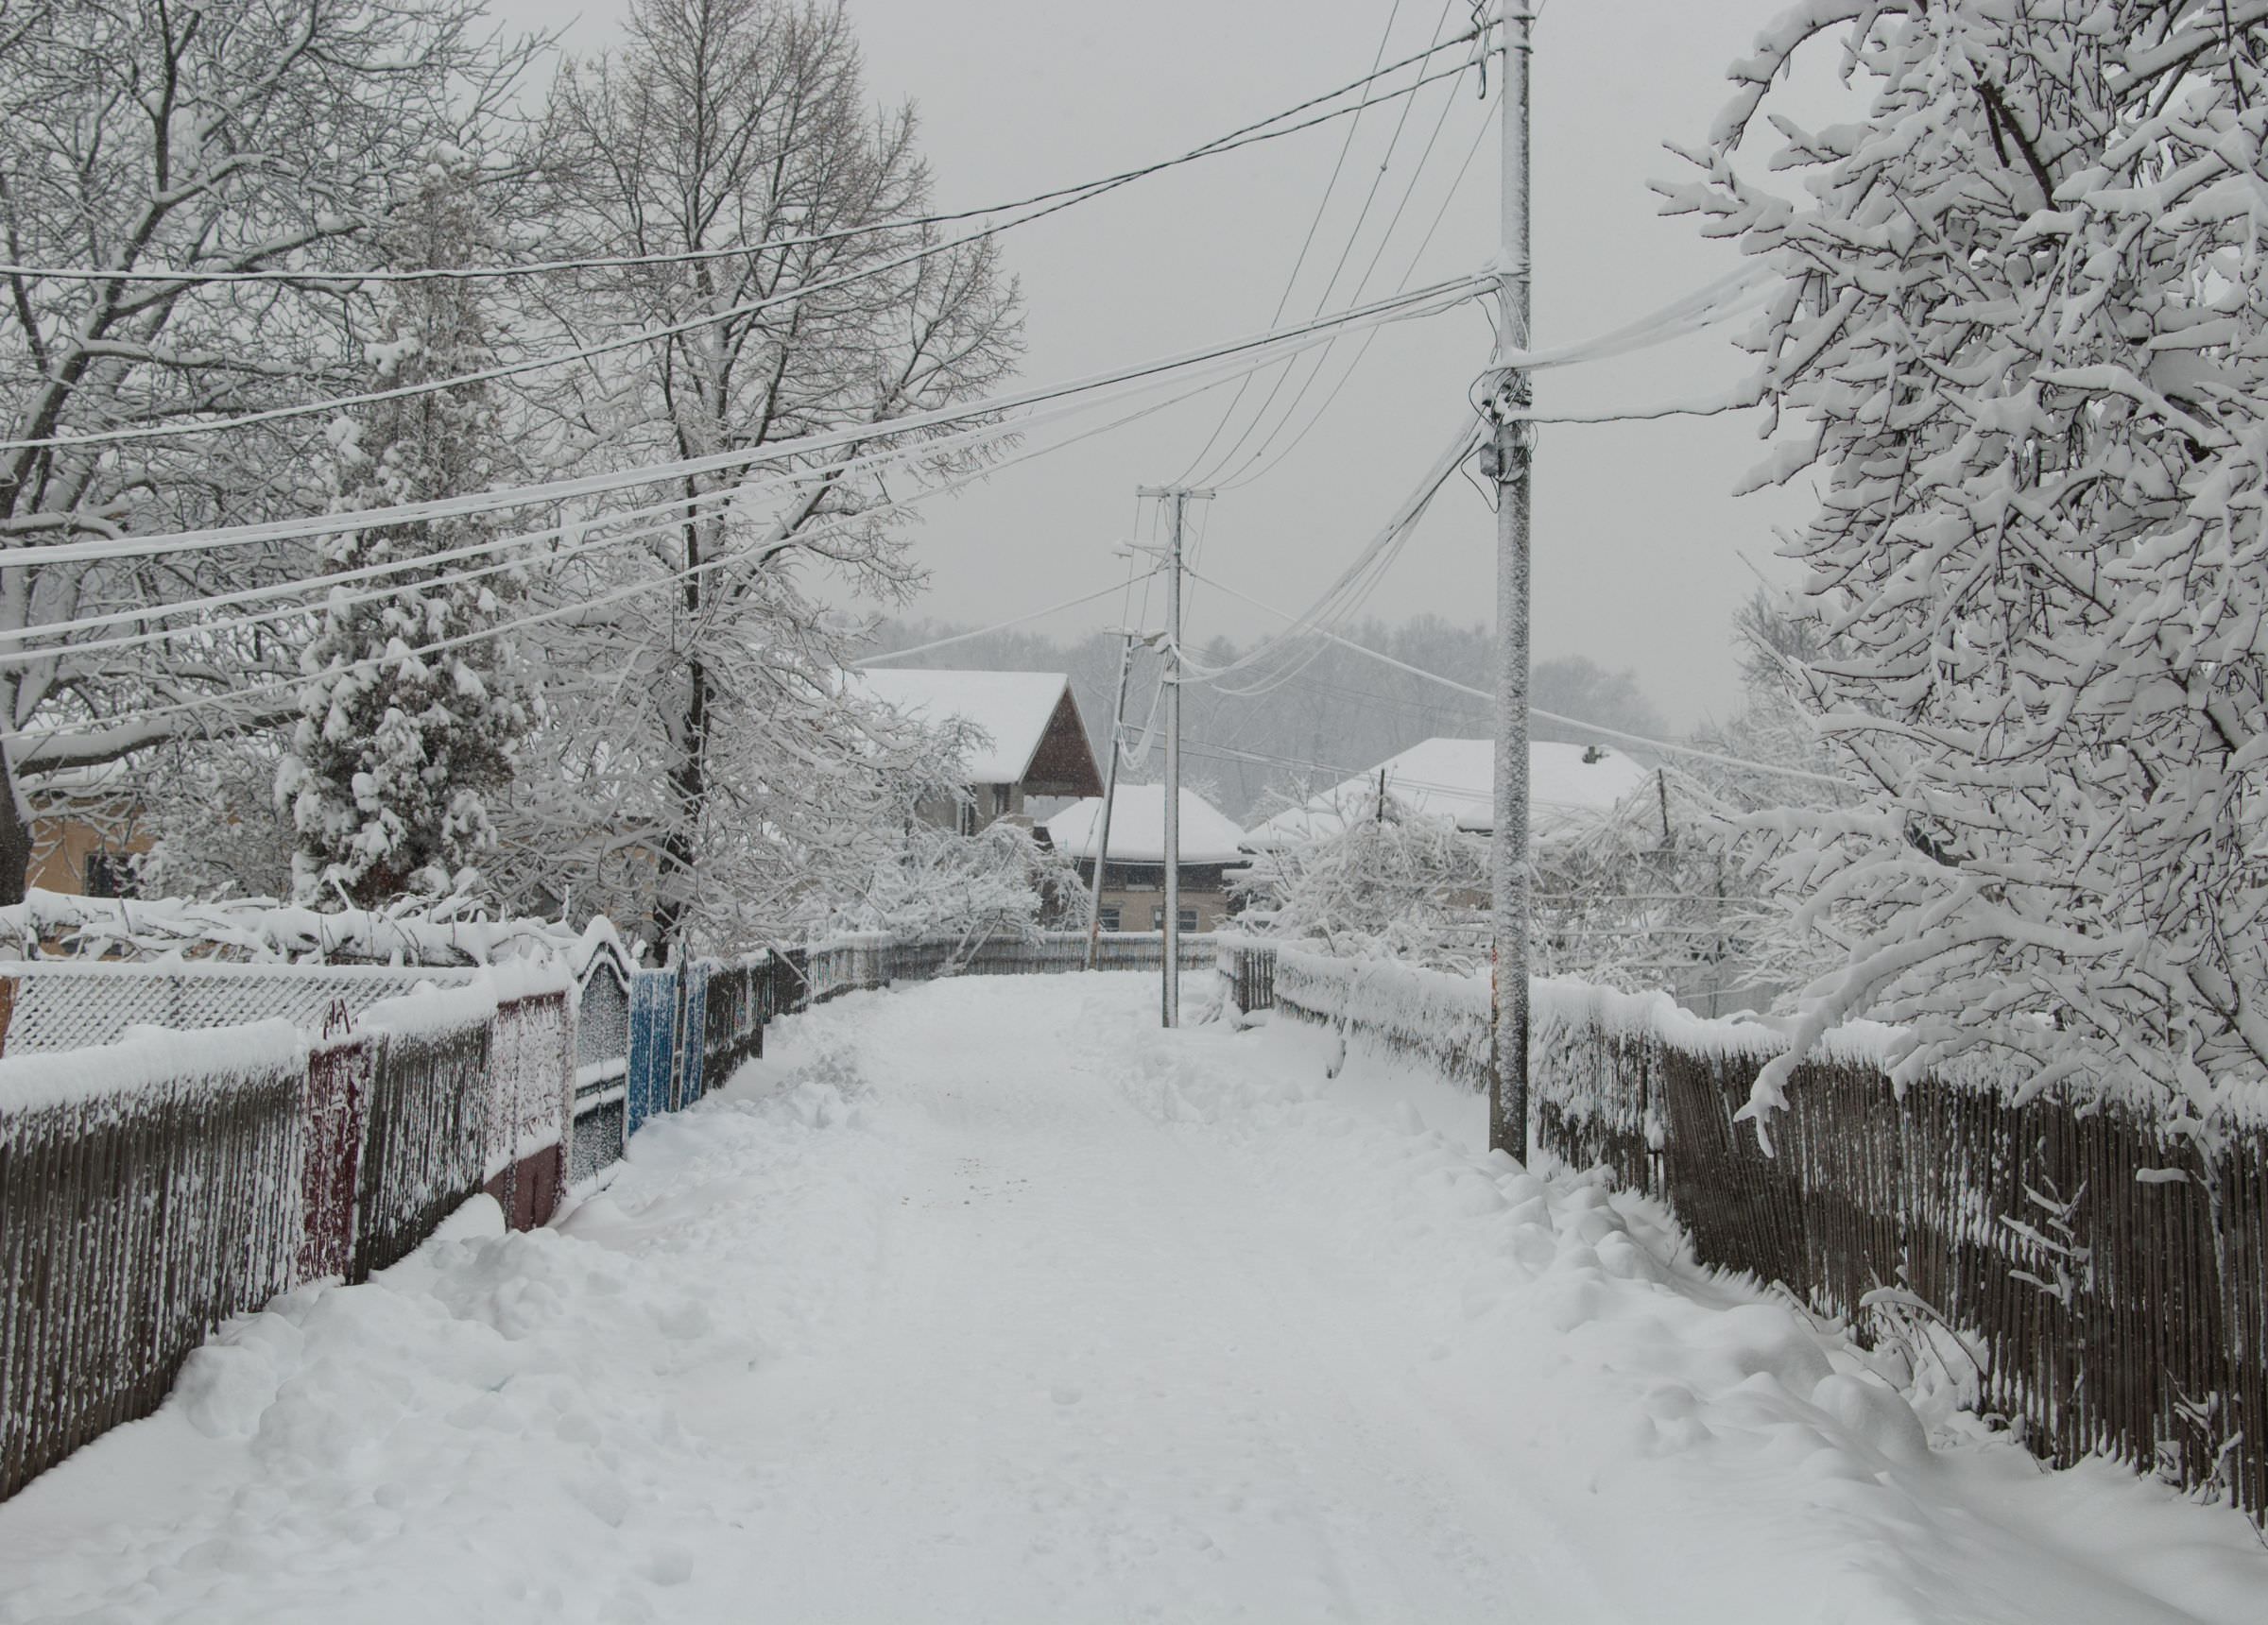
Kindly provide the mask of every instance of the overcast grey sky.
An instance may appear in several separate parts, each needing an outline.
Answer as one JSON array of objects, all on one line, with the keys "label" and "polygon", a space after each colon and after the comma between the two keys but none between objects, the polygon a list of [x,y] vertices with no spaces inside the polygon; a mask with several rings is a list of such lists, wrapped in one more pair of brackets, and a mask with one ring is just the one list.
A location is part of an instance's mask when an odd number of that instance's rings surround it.
[{"label": "overcast grey sky", "polygon": [[[1176,152],[1360,75],[1393,14],[1392,57],[1419,48],[1446,13],[1441,0],[1201,0],[1104,5],[1082,0],[850,0],[877,99],[916,101],[941,206],[997,202]],[[1679,727],[1738,703],[1727,618],[1754,582],[1742,555],[1770,569],[1771,529],[1801,512],[1796,492],[1736,501],[1729,489],[1763,455],[1751,417],[1547,429],[1538,453],[1534,630],[1538,658],[1578,653],[1637,672],[1647,693]],[[1697,142],[1727,94],[1723,73],[1783,0],[1548,0],[1538,26],[1534,123],[1536,339],[1557,345],[1617,326],[1726,271],[1733,256],[1657,213],[1646,181],[1678,171],[1662,141]],[[1343,123],[1178,169],[1008,234],[1005,251],[1028,300],[1026,381],[1059,379],[1263,329],[1275,307],[1341,147]],[[1488,347],[1486,319],[1472,308],[1383,330],[1312,432],[1257,479],[1213,503],[1202,567],[1262,600],[1297,609],[1365,542],[1440,451]],[[915,613],[984,624],[1101,586],[1125,570],[1108,550],[1132,531],[1136,485],[1173,479],[1192,461],[1228,401],[1220,391],[1013,469],[928,509],[917,544],[932,583]],[[1462,480],[1446,490],[1369,606],[1390,619],[1431,610],[1469,624],[1492,612],[1493,517]],[[1541,376],[1542,407],[1640,405],[1732,383],[1746,363],[1714,332],[1634,358]],[[1395,130],[1400,104],[1366,112],[1290,310],[1311,314]],[[1418,275],[1421,281],[1478,265],[1497,241],[1497,142],[1490,128]],[[1369,293],[1390,290],[1483,126],[1483,109],[1467,78]],[[1437,87],[1413,109],[1332,304],[1343,305],[1443,105]],[[499,0],[507,19],[567,30],[567,48],[586,53],[611,43],[627,0]],[[1249,639],[1273,624],[1227,597],[1198,589],[1194,631]],[[1356,338],[1332,355],[1292,422],[1304,423],[1354,356]],[[1039,624],[1065,635],[1117,618],[1109,601]],[[1463,27],[1471,0],[1446,0],[1447,32]]]}]

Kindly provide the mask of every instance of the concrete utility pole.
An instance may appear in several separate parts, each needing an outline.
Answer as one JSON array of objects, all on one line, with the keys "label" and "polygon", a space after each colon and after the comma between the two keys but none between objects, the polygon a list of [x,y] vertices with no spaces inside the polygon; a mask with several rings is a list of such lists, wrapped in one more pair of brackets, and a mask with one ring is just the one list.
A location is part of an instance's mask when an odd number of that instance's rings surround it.
[{"label": "concrete utility pole", "polygon": [[1180,747],[1180,705],[1184,531],[1187,504],[1192,500],[1210,500],[1214,492],[1180,487],[1144,488],[1138,494],[1157,498],[1168,504],[1169,534],[1166,564],[1168,614],[1164,688],[1166,742],[1163,796],[1163,969],[1161,998],[1161,1025],[1170,1029],[1178,1026],[1178,909]]},{"label": "concrete utility pole", "polygon": [[1529,718],[1530,498],[1533,429],[1524,416],[1533,400],[1531,380],[1511,359],[1531,347],[1529,179],[1529,92],[1532,15],[1528,0],[1503,0],[1501,50],[1503,58],[1501,241],[1498,274],[1501,330],[1491,406],[1497,428],[1491,446],[1498,502],[1498,704],[1493,838],[1494,1056],[1490,1106],[1490,1145],[1524,1159],[1528,1155]]}]

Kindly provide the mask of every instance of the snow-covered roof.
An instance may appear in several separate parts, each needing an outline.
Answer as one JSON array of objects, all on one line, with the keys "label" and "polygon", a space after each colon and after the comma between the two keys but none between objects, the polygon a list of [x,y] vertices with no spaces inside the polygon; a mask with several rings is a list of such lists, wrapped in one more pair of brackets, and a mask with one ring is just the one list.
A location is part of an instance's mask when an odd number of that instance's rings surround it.
[{"label": "snow-covered roof", "polygon": [[[1452,819],[1462,830],[1484,832],[1493,828],[1495,746],[1489,739],[1435,738],[1421,742],[1381,764],[1254,827],[1244,838],[1248,848],[1324,837],[1343,830],[1349,819],[1373,812],[1383,769],[1387,795],[1397,804],[1415,812]],[[1650,770],[1612,748],[1547,742],[1530,742],[1531,836],[1542,841],[1587,817],[1606,812],[1646,783]]]},{"label": "snow-covered roof", "polygon": [[[877,668],[861,672],[860,678],[876,698],[911,718],[936,727],[960,721],[985,736],[965,753],[964,770],[971,784],[1012,784],[1023,781],[1059,709],[1069,705],[1069,677],[1062,673],[900,668]],[[1071,709],[1072,723],[1076,726],[1075,708]]]},{"label": "snow-covered roof", "polygon": [[[1164,796],[1162,785],[1121,785],[1117,790],[1108,834],[1108,861],[1115,863],[1162,863],[1164,855]],[[1185,787],[1178,798],[1180,863],[1186,867],[1239,862],[1242,833],[1236,825],[1201,796]],[[1075,860],[1093,857],[1102,802],[1098,796],[1074,802],[1046,821],[1045,827],[1056,848]]]}]

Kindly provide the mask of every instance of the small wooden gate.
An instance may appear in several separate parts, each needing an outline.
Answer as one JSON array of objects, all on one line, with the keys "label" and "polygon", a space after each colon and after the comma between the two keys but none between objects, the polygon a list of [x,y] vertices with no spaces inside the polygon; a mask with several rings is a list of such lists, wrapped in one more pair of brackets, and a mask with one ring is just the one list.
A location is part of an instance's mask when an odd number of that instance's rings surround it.
[{"label": "small wooden gate", "polygon": [[309,1053],[302,1187],[305,1225],[297,1272],[301,1280],[347,1274],[352,1257],[360,1161],[366,1114],[375,1065],[375,1042],[369,1035],[332,1035]]}]

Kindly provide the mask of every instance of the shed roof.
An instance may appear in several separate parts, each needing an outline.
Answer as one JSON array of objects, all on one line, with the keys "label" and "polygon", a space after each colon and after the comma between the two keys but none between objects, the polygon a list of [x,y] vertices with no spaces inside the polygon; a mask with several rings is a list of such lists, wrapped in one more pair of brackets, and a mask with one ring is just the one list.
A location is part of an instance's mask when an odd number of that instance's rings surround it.
[{"label": "shed roof", "polygon": [[[1491,739],[1436,738],[1425,741],[1254,827],[1244,838],[1249,847],[1325,837],[1345,829],[1349,820],[1373,812],[1383,771],[1389,798],[1411,812],[1451,819],[1462,830],[1486,832],[1494,827],[1495,744]],[[1530,742],[1531,833],[1543,841],[1588,817],[1609,812],[1647,781],[1649,771],[1614,749],[1550,742]]]},{"label": "shed roof", "polygon": [[911,718],[936,727],[960,721],[983,735],[964,754],[964,770],[971,784],[1025,784],[1039,794],[1089,795],[1102,789],[1093,755],[1072,696],[1066,673],[902,668],[878,668],[860,672],[860,678],[876,698]]},{"label": "shed roof", "polygon": [[[1164,856],[1163,785],[1121,785],[1117,790],[1108,833],[1108,861],[1115,863],[1162,863]],[[1184,786],[1178,798],[1180,860],[1182,866],[1239,863],[1242,835],[1236,825],[1197,794]],[[1045,823],[1053,846],[1074,859],[1093,858],[1102,799],[1089,796],[1059,812]]]}]

